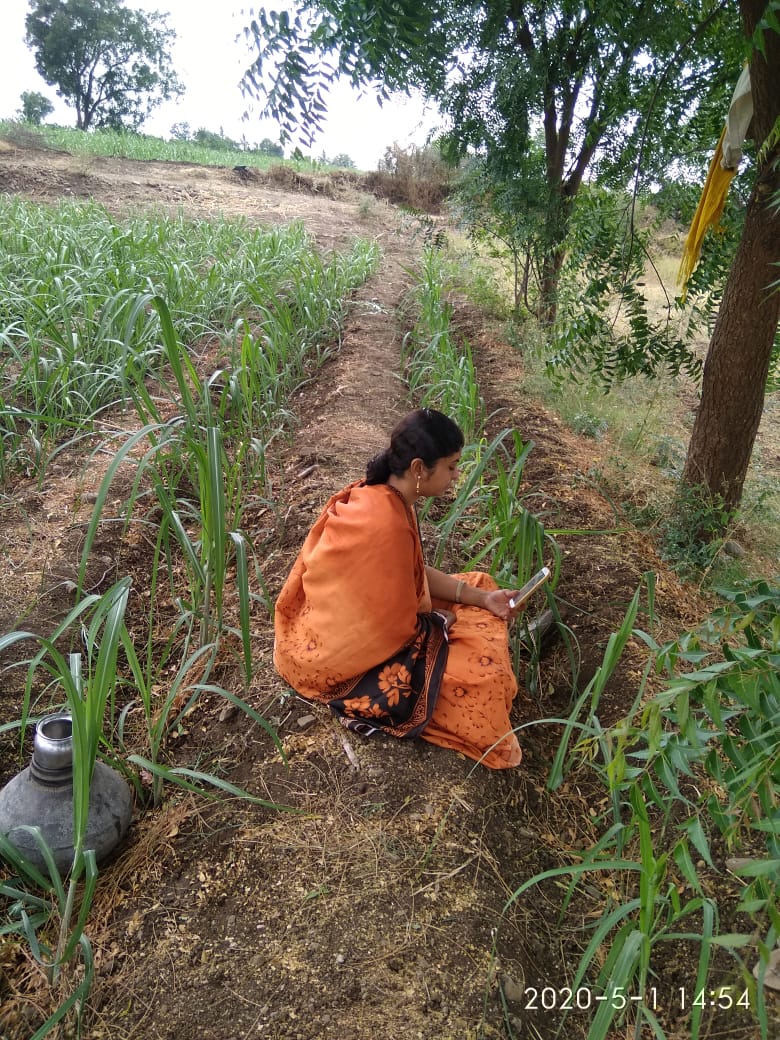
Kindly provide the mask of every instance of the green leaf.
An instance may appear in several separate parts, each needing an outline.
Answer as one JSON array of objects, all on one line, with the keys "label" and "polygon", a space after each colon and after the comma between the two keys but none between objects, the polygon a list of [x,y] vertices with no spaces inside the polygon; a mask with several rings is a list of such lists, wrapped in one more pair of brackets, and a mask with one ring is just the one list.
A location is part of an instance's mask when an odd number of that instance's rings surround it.
[{"label": "green leaf", "polygon": [[204,795],[203,783],[225,794],[242,799],[272,810],[297,814],[305,814],[304,810],[278,803],[271,802],[254,795],[212,774],[183,767],[170,768],[150,761],[139,755],[130,755],[128,760],[148,772],[189,791]]}]

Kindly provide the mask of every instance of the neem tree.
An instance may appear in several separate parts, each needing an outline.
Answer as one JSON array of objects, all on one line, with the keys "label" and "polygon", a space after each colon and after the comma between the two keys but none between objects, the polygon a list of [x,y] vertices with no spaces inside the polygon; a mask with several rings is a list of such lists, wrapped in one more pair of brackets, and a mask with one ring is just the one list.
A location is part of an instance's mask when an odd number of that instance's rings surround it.
[{"label": "neem tree", "polygon": [[260,10],[244,32],[257,48],[257,58],[243,77],[246,93],[263,98],[265,111],[277,118],[288,135],[302,128],[313,136],[324,120],[328,87],[341,75],[357,86],[373,86],[379,97],[416,87],[437,103],[451,124],[449,138],[455,152],[477,154],[505,185],[524,165],[534,133],[543,139],[544,191],[538,207],[543,319],[554,320],[558,284],[574,202],[586,178],[626,187],[631,178],[652,177],[708,139],[714,146],[742,60],[749,60],[754,92],[753,138],[759,154],[756,186],[749,204],[743,237],[729,279],[704,372],[703,393],[683,478],[733,509],[739,504],[762,409],[780,302],[777,287],[780,244],[778,109],[780,105],[780,3],[776,0],[689,0],[536,0],[484,0],[478,2],[399,0],[299,0],[296,15]]},{"label": "neem tree", "polygon": [[107,127],[137,129],[161,101],[182,93],[182,88],[171,66],[169,55],[175,32],[167,28],[163,15],[129,10],[117,0],[32,0],[26,20],[26,43],[34,52],[37,69],[45,81],[57,89],[57,93],[76,109],[78,128]]},{"label": "neem tree", "polygon": [[650,120],[653,146],[644,151],[649,162],[668,155],[672,140],[680,141],[693,112],[708,102],[713,92],[723,94],[725,80],[720,43],[734,37],[738,20],[731,4],[700,0],[680,4],[674,0],[558,0],[554,2],[459,2],[455,0],[301,0],[294,15],[261,9],[244,32],[257,48],[257,58],[243,79],[247,93],[264,98],[265,108],[289,134],[299,130],[315,135],[325,114],[327,89],[339,74],[357,85],[372,86],[380,97],[415,87],[437,103],[450,125],[448,136],[451,153],[477,155],[504,181],[520,166],[535,133],[543,140],[541,222],[537,234],[542,256],[542,317],[552,320],[571,209],[585,178],[600,176],[630,180]]}]

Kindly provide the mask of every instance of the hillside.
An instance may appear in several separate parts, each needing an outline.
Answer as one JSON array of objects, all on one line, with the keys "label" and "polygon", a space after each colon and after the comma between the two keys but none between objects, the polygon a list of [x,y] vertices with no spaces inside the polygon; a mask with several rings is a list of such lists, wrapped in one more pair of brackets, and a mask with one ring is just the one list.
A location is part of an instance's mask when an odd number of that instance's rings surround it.
[{"label": "hillside", "polygon": [[[172,761],[216,763],[230,781],[301,812],[275,813],[235,800],[211,802],[173,790],[160,810],[137,810],[127,841],[101,873],[89,929],[98,973],[84,1017],[84,1036],[96,1040],[233,1040],[258,1036],[282,1040],[463,1040],[480,1037],[553,1038],[562,1022],[560,1009],[532,1007],[531,991],[568,986],[610,889],[607,879],[589,886],[559,923],[563,887],[549,880],[501,912],[510,894],[532,874],[568,863],[595,836],[596,794],[584,770],[551,795],[544,786],[561,725],[536,721],[566,717],[571,709],[570,665],[562,642],[552,642],[539,663],[534,697],[521,692],[514,710],[525,761],[513,772],[493,773],[429,744],[349,736],[329,715],[292,697],[271,666],[272,624],[258,606],[253,619],[255,675],[247,700],[276,724],[289,761],[285,766],[265,732],[215,697],[201,700],[168,750]],[[355,236],[376,238],[383,252],[381,268],[356,295],[338,356],[290,404],[296,422],[272,461],[280,501],[275,513],[258,511],[249,538],[265,544],[271,528],[281,536],[266,558],[265,579],[276,593],[309,526],[330,493],[359,476],[407,405],[399,377],[400,307],[424,239],[422,223],[344,182],[325,180],[284,184],[229,169],[98,159],[9,147],[0,150],[0,190],[37,200],[96,199],[111,212],[178,210],[202,220],[217,212],[265,227],[302,220],[322,251],[343,246]],[[579,648],[581,687],[594,672],[645,571],[656,571],[656,635],[670,637],[701,620],[709,606],[662,564],[651,541],[628,525],[588,476],[607,444],[577,436],[517,386],[520,357],[472,307],[460,302],[454,316],[475,352],[491,435],[508,426],[535,443],[525,473],[551,526],[592,534],[560,537],[566,560],[557,593]],[[21,480],[0,509],[1,633],[21,624],[42,631],[71,606],[69,591],[100,471],[73,449],[63,453],[42,486]],[[25,1040],[41,1022],[50,994],[21,945],[7,943],[0,953],[0,1032],[6,1040]],[[670,1039],[690,1035],[678,993],[695,987],[696,949],[682,942],[667,948],[655,967],[659,1017]],[[142,590],[152,547],[106,534],[98,540],[90,573],[95,590],[128,573]],[[609,685],[601,706],[605,725],[619,719],[633,702],[645,657],[634,640]],[[708,1009],[703,1036],[747,1040],[756,1034],[744,1016]],[[22,678],[13,673],[0,694],[0,720],[17,717]],[[13,737],[0,734],[0,782],[19,769]],[[570,1015],[564,1033],[573,1040],[586,1034],[589,1013]],[[223,687],[240,689],[234,661],[226,656],[218,678]],[[728,884],[724,848],[707,884]],[[198,371],[210,371],[212,343],[198,343]],[[143,610],[134,619],[142,639]]]}]

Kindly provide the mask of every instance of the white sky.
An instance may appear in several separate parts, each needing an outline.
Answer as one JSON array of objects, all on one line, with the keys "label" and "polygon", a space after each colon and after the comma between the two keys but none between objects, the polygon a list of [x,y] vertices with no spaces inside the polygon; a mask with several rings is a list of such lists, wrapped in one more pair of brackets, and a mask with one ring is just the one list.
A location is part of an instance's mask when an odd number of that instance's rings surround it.
[{"label": "white sky", "polygon": [[[278,142],[279,130],[275,123],[252,114],[246,122],[241,117],[248,104],[238,87],[241,74],[251,59],[243,41],[235,40],[249,19],[240,12],[251,4],[245,0],[125,0],[126,6],[147,11],[170,12],[166,23],[178,33],[171,60],[186,91],[179,101],[163,103],[143,125],[140,131],[168,138],[173,123],[189,122],[191,134],[202,127],[240,141],[244,135],[251,145],[267,138]],[[317,157],[324,151],[329,158],[347,153],[361,170],[374,170],[388,145],[424,144],[427,133],[436,123],[435,112],[426,109],[420,99],[402,99],[380,107],[374,96],[359,96],[345,83],[330,93],[328,122],[310,150],[301,145],[303,151]],[[24,21],[29,8],[28,0],[0,0],[0,118],[13,118],[21,107],[21,93],[34,90],[46,96],[56,108],[46,121],[66,126],[75,126],[75,110],[67,106],[37,73],[32,53],[24,44]],[[269,0],[268,7],[278,9],[287,5],[283,1]],[[298,142],[293,140],[284,146],[287,156]]]}]

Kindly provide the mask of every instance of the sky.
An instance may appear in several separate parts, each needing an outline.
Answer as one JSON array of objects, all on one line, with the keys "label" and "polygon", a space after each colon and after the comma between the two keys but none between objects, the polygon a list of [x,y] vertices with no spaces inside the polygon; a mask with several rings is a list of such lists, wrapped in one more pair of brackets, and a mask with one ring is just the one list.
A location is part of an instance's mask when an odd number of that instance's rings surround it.
[{"label": "sky", "polygon": [[[249,6],[246,0],[124,0],[128,8],[169,13],[166,24],[178,34],[172,52],[172,63],[186,91],[178,101],[163,103],[142,126],[140,131],[168,138],[174,123],[189,123],[191,133],[202,127],[240,141],[245,136],[250,144],[279,139],[279,128],[273,120],[261,120],[255,111],[246,122],[241,118],[249,103],[238,87],[242,72],[251,60],[244,41],[235,42],[248,19],[240,13]],[[318,158],[323,152],[329,159],[346,153],[360,170],[375,170],[388,145],[396,143],[402,147],[424,144],[428,131],[437,124],[435,112],[426,108],[420,98],[402,98],[380,107],[373,93],[360,96],[346,82],[331,91],[327,124],[310,149],[294,139],[284,146],[287,156],[298,143],[304,152]],[[41,92],[56,107],[46,121],[74,127],[76,111],[66,105],[36,72],[33,55],[24,42],[24,23],[29,5],[28,0],[0,0],[0,118],[14,118],[21,106],[21,94],[25,91]],[[286,5],[271,1],[266,6],[279,8]]]}]

